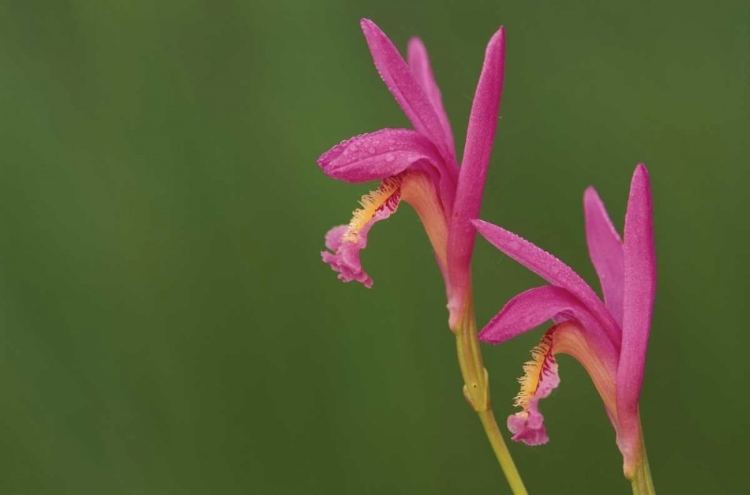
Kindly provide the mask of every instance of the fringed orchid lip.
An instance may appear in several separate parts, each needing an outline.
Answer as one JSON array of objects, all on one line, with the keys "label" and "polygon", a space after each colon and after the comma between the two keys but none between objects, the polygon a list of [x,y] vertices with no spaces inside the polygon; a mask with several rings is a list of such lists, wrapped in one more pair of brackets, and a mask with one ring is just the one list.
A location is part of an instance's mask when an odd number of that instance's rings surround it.
[{"label": "fringed orchid lip", "polygon": [[426,172],[418,170],[411,170],[385,179],[377,189],[366,194],[360,199],[360,208],[354,210],[349,224],[336,227],[329,231],[326,237],[326,246],[330,251],[321,252],[323,260],[339,273],[339,279],[345,282],[358,281],[368,288],[372,287],[372,280],[362,268],[359,254],[367,245],[369,231],[376,222],[387,218],[397,210],[401,200],[408,202],[415,210],[422,221],[436,255],[441,271],[445,272],[448,222],[432,177]]},{"label": "fringed orchid lip", "polygon": [[531,350],[532,358],[523,365],[524,375],[518,379],[521,388],[514,401],[514,406],[523,408],[522,410],[508,417],[507,426],[514,435],[512,439],[532,446],[544,444],[549,440],[543,421],[543,417],[538,407],[538,403],[542,398],[546,398],[559,384],[558,366],[553,353],[552,335],[548,332],[537,346]]},{"label": "fringed orchid lip", "polygon": [[377,219],[384,218],[395,212],[400,201],[401,191],[402,175],[394,176],[383,180],[378,189],[369,193],[364,195],[360,200],[361,208],[355,209],[351,220],[343,236],[342,242],[355,243],[359,241],[360,232],[369,224]]},{"label": "fringed orchid lip", "polygon": [[549,396],[560,384],[556,354],[568,354],[581,363],[591,377],[597,390],[602,398],[609,417],[616,428],[615,379],[612,365],[605,362],[599,353],[592,351],[586,338],[585,331],[577,322],[569,320],[551,327],[545,334],[540,343],[531,350],[532,358],[523,365],[524,376],[519,379],[521,389],[514,401],[514,405],[523,409],[508,418],[508,428],[514,434],[513,439],[531,446],[541,445],[549,440],[544,423],[544,419],[539,408],[539,401]]}]

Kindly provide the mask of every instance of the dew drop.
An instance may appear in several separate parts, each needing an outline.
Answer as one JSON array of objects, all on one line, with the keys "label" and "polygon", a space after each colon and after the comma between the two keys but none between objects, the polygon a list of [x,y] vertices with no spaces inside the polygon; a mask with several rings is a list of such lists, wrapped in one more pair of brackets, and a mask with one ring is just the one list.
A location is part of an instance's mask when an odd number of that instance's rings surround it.
[{"label": "dew drop", "polygon": [[395,160],[395,156],[392,154],[388,154],[386,157],[386,161],[389,162],[389,163],[394,161]]}]

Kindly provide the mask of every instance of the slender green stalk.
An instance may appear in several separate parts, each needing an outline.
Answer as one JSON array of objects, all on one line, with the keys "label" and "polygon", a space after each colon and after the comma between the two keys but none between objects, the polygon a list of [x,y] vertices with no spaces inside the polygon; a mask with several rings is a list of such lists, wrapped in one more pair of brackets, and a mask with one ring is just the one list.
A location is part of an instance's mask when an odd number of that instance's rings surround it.
[{"label": "slender green stalk", "polygon": [[632,490],[634,495],[655,495],[656,493],[652,478],[642,430],[641,428],[641,436],[640,449],[641,453],[640,457],[640,461],[637,465],[635,475],[631,481]]},{"label": "slender green stalk", "polygon": [[523,482],[501,434],[491,409],[490,397],[487,372],[484,365],[477,335],[477,329],[472,297],[469,296],[462,318],[454,330],[456,336],[458,360],[464,381],[464,394],[468,402],[478,414],[496,456],[512,490],[515,495],[528,495]]},{"label": "slender green stalk", "polygon": [[511,488],[514,494],[527,494],[525,487],[508,449],[500,432],[492,410],[488,409],[489,410],[477,412],[484,427],[486,433]]}]

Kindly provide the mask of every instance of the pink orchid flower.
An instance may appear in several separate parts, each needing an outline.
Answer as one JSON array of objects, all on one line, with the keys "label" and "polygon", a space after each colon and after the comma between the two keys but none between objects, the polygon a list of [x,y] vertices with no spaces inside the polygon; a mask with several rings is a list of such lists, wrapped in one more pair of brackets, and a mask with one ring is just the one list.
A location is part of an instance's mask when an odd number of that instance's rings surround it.
[{"label": "pink orchid flower", "polygon": [[475,238],[471,220],[478,216],[486,174],[496,129],[504,66],[504,33],[502,28],[490,39],[471,111],[462,165],[459,170],[450,126],[424,45],[416,37],[408,43],[408,65],[387,36],[370,20],[362,19],[361,25],[378,72],[415,129],[384,129],[354,137],[334,147],[319,158],[318,164],[329,177],[353,183],[381,180],[379,188],[363,197],[349,224],[333,228],[326,234],[326,246],[330,251],[321,252],[323,260],[339,273],[338,278],[345,282],[357,281],[369,288],[373,282],[361,266],[360,251],[366,247],[368,234],[375,222],[385,219],[395,212],[402,199],[415,209],[426,230],[446,285],[452,328],[470,297],[470,264]]},{"label": "pink orchid flower", "polygon": [[495,344],[502,343],[551,319],[556,323],[545,334],[540,344],[532,352],[533,359],[524,365],[525,376],[520,379],[521,389],[514,404],[523,410],[509,417],[508,426],[516,440],[533,446],[546,443],[548,438],[538,403],[559,385],[558,366],[554,356],[560,352],[570,355],[581,363],[591,377],[617,434],[617,444],[624,458],[624,474],[631,480],[646,462],[638,406],[641,389],[656,286],[656,268],[652,219],[652,200],[647,169],[640,163],[633,174],[624,228],[624,242],[620,238],[595,190],[591,186],[584,193],[585,226],[589,253],[602,287],[604,303],[582,278],[563,262],[533,244],[510,232],[486,222],[474,221],[476,228],[487,240],[504,253],[545,279],[550,285],[531,289],[514,297],[480,332],[480,340]]}]

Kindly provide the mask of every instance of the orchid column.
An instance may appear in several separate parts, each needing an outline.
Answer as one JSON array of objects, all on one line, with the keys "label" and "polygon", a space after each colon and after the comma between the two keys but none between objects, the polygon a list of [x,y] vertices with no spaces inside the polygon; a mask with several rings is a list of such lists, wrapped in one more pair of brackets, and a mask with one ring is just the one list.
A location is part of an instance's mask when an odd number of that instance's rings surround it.
[{"label": "orchid column", "polygon": [[371,21],[363,20],[361,24],[378,72],[415,129],[385,129],[355,137],[336,146],[320,157],[318,163],[328,176],[349,182],[382,181],[378,189],[363,197],[349,224],[333,228],[326,236],[326,248],[321,258],[339,273],[341,281],[357,281],[369,288],[373,282],[361,266],[359,252],[366,247],[368,234],[375,222],[389,218],[403,199],[415,209],[429,238],[445,283],[449,313],[449,325],[456,337],[459,364],[465,382],[464,396],[479,416],[514,494],[526,494],[525,489],[500,433],[490,407],[488,381],[478,343],[471,285],[471,261],[476,233],[471,221],[478,217],[497,122],[504,67],[504,32],[501,27],[490,40],[472,106],[462,164],[459,169],[450,125],[442,104],[441,95],[433,76],[426,50],[420,40],[412,39],[409,44],[408,65],[385,34]]}]

